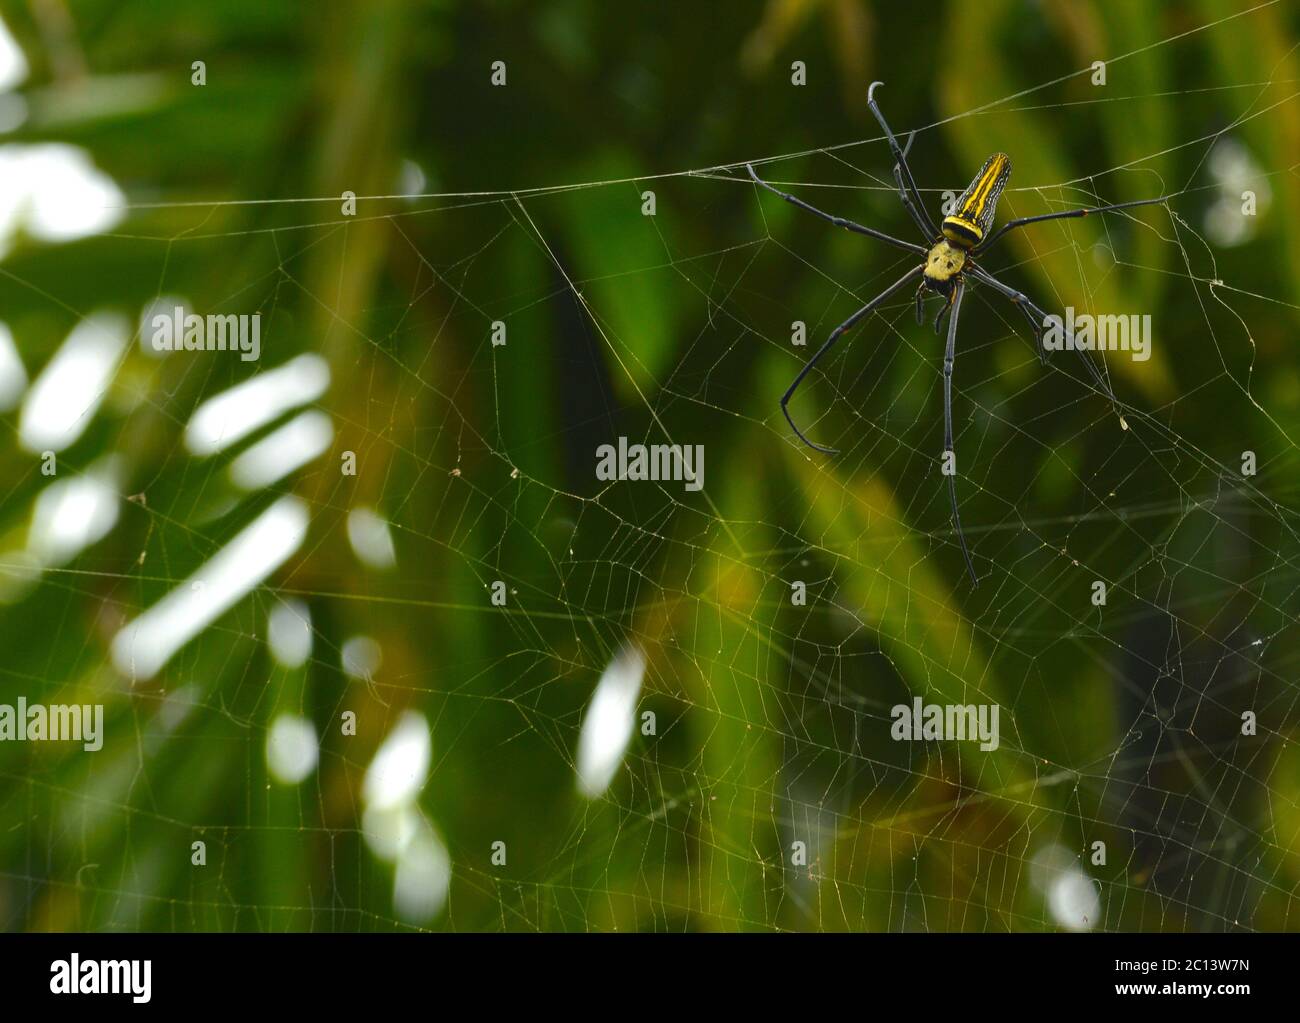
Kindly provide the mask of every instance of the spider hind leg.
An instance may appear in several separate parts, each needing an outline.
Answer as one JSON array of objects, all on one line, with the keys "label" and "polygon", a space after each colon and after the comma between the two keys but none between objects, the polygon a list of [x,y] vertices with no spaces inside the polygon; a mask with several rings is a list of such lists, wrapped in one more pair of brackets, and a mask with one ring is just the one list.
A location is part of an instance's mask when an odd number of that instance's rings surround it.
[{"label": "spider hind leg", "polygon": [[958,277],[954,286],[950,306],[953,312],[949,321],[943,368],[944,412],[944,453],[952,458],[951,471],[945,471],[954,528],[968,572],[974,586],[978,587],[979,579],[974,567],[961,523],[956,487],[956,471],[952,408],[952,380],[955,358],[955,344],[964,282]]}]

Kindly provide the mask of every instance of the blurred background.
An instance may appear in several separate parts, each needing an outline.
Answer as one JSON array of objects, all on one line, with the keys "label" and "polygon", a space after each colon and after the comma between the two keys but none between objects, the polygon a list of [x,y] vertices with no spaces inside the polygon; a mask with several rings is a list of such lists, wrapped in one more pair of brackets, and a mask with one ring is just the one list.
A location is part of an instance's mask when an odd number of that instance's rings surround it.
[{"label": "blurred background", "polygon": [[[1021,0],[915,5],[839,0],[661,3],[7,1],[0,4],[0,703],[103,704],[103,745],[0,741],[0,926],[10,930],[1263,930],[1295,927],[1300,870],[1297,485],[1300,132],[1296,9],[1284,3]],[[777,399],[831,329],[903,273],[911,256],[834,228],[754,188],[743,164],[827,210],[911,239],[865,90],[875,81],[932,211],[998,150],[1014,164],[1000,218],[1171,194],[1169,205],[1019,231],[983,264],[1049,309],[1151,315],[1152,358],[1105,357],[1128,430],[1071,355],[1040,368],[1018,311],[980,287],[965,299],[954,390],[960,501],[980,587],[966,577],[942,477],[942,340],[915,322],[907,291],[862,323],[793,399],[792,414],[836,459],[797,445]],[[1000,706],[1001,745],[890,740],[890,707],[913,700]],[[705,445],[704,487],[596,479],[596,447],[619,441]],[[187,313],[260,316],[260,357],[153,350],[152,316],[180,307]]]}]

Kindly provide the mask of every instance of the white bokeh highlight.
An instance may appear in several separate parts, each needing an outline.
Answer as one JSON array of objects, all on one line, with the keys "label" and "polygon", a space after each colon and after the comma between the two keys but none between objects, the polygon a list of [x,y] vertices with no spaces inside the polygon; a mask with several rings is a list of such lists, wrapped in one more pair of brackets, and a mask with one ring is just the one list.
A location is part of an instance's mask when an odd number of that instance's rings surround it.
[{"label": "white bokeh highlight", "polygon": [[311,655],[313,644],[310,610],[304,602],[294,599],[277,601],[272,607],[268,619],[268,642],[272,655],[279,664],[291,669],[300,668]]},{"label": "white bokeh highlight", "polygon": [[267,734],[266,751],[268,770],[275,780],[288,785],[298,784],[309,776],[316,768],[319,758],[319,742],[312,723],[300,715],[282,714],[276,718]]},{"label": "white bokeh highlight", "polygon": [[305,504],[295,497],[283,497],[265,511],[184,582],[120,630],[114,638],[111,649],[113,662],[122,674],[137,681],[153,677],[177,651],[262,582],[296,551],[306,537],[309,517]]},{"label": "white bokeh highlight", "polygon": [[59,243],[72,241],[102,233],[117,225],[123,219],[126,202],[125,196],[111,178],[97,168],[86,151],[64,143],[44,143],[35,145],[12,144],[0,146],[0,178],[6,185],[0,192],[0,255],[8,253],[22,231],[40,241]]},{"label": "white bokeh highlight", "polygon": [[6,412],[16,407],[27,385],[27,375],[11,331],[6,324],[0,322],[0,412]]},{"label": "white bokeh highlight", "polygon": [[187,316],[195,312],[188,300],[174,295],[164,295],[157,298],[143,307],[138,328],[138,347],[143,354],[155,359],[164,359],[173,353],[166,350],[157,350],[152,343],[155,331],[154,318],[160,315],[172,318],[178,308],[182,310],[183,315]]},{"label": "white bokeh highlight", "polygon": [[420,713],[408,709],[401,716],[391,732],[378,749],[366,773],[362,795],[367,806],[381,810],[394,808],[413,801],[424,786],[431,763],[431,738],[427,722]]},{"label": "white bokeh highlight", "polygon": [[341,647],[341,665],[347,675],[355,679],[371,680],[378,671],[382,663],[382,648],[378,642],[369,636],[360,635],[348,638]]},{"label": "white bokeh highlight", "polygon": [[449,855],[441,840],[427,820],[420,818],[414,834],[403,846],[397,856],[394,884],[394,909],[399,917],[409,923],[422,923],[437,914],[445,903],[451,877],[451,867]]},{"label": "white bokeh highlight", "polygon": [[1048,891],[1048,904],[1052,917],[1058,925],[1073,931],[1089,931],[1097,925],[1101,909],[1099,896],[1094,881],[1075,866],[1059,874],[1051,881]]},{"label": "white bokeh highlight", "polygon": [[329,367],[321,357],[305,353],[276,368],[264,371],[202,403],[191,417],[185,429],[184,444],[191,454],[203,456],[219,453],[296,407],[315,400],[324,394],[330,382]]},{"label": "white bokeh highlight", "polygon": [[103,400],[128,341],[128,323],[122,316],[100,313],[86,318],[77,325],[42,370],[26,395],[20,415],[19,437],[23,447],[32,452],[61,451],[75,442],[89,425]]},{"label": "white bokeh highlight", "polygon": [[229,471],[232,482],[243,490],[254,490],[267,487],[324,454],[333,442],[334,431],[329,416],[314,410],[300,414],[252,445],[232,461]]},{"label": "white bokeh highlight", "polygon": [[119,476],[117,459],[109,457],[84,474],[56,480],[40,492],[34,506],[27,539],[27,551],[43,566],[56,567],[66,564],[86,548],[104,537],[117,522],[119,510]]},{"label": "white bokeh highlight", "polygon": [[416,801],[426,782],[431,765],[432,741],[427,721],[418,711],[406,710],[376,752],[367,771],[362,790],[362,831],[367,844],[377,858],[395,865],[393,903],[398,917],[411,924],[424,924],[443,908],[451,881],[451,857],[433,825],[420,810]]},{"label": "white bokeh highlight", "polygon": [[611,662],[600,679],[582,722],[576,761],[577,786],[580,792],[589,798],[596,798],[606,791],[624,757],[635,727],[635,714],[645,669],[645,660],[640,651],[629,647],[620,651]]},{"label": "white bokeh highlight", "polygon": [[[1268,179],[1244,144],[1232,136],[1218,138],[1206,162],[1210,177],[1217,183],[1219,196],[1207,209],[1205,215],[1206,234],[1216,246],[1229,247],[1243,245],[1255,237],[1260,219],[1271,208],[1272,190]],[[1243,212],[1243,194],[1247,191],[1254,192],[1256,213],[1252,216]]]},{"label": "white bokeh highlight", "polygon": [[1031,858],[1029,875],[1031,883],[1045,898],[1048,913],[1053,923],[1060,927],[1074,931],[1090,931],[1099,925],[1102,909],[1097,884],[1081,867],[1079,857],[1057,842],[1039,848]]},{"label": "white bokeh highlight", "polygon": [[26,79],[29,69],[28,63],[22,50],[3,20],[0,20],[0,90],[9,90],[19,85]]},{"label": "white bokeh highlight", "polygon": [[347,532],[350,544],[358,559],[369,567],[383,569],[392,567],[395,563],[396,556],[388,522],[369,507],[359,506],[350,511],[347,520]]}]

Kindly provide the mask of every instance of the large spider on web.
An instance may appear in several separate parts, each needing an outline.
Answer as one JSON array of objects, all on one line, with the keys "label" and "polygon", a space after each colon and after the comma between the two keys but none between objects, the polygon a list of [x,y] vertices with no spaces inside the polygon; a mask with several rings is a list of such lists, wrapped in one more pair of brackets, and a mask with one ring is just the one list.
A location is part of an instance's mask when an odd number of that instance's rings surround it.
[{"label": "large spider on web", "polygon": [[[838,450],[813,443],[795,424],[787,405],[801,382],[841,336],[882,303],[917,278],[916,313],[918,325],[923,322],[922,299],[927,289],[948,299],[934,319],[936,335],[947,316],[948,328],[943,367],[945,432],[944,447],[951,471],[946,471],[954,526],[970,577],[977,587],[978,580],[961,525],[956,494],[951,392],[958,319],[967,276],[994,289],[1022,310],[1032,329],[1040,361],[1046,365],[1046,352],[1042,340],[1047,314],[1020,291],[1003,283],[975,262],[1008,232],[1029,224],[1164,203],[1169,196],[1013,219],[990,235],[997,204],[1011,174],[1010,158],[1002,152],[992,155],[937,228],[925,207],[906,160],[915,133],[909,134],[906,146],[901,148],[874,99],[875,89],[884,83],[874,81],[868,89],[868,105],[884,131],[896,162],[893,171],[902,204],[927,243],[922,246],[824,212],[762,180],[749,163],[745,166],[752,180],[790,203],[836,225],[924,257],[925,262],[913,268],[835,328],[820,349],[806,363],[779,401],[784,415],[801,442],[822,453],[837,454]],[[1095,382],[1115,405],[1117,400],[1106,378],[1084,351],[1069,340],[1066,346],[1077,351]]]}]

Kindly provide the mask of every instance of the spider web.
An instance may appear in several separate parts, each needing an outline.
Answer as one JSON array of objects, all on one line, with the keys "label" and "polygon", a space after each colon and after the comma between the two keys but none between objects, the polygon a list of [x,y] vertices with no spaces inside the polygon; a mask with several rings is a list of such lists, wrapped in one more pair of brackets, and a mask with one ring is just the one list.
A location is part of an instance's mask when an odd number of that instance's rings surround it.
[{"label": "spider web", "polygon": [[[1253,129],[1280,125],[1298,94],[1281,72],[1147,93],[1123,73],[1158,51],[1171,60],[1238,28],[1249,13],[1172,36],[1107,62],[1112,84],[1089,100],[1068,88],[1087,68],[920,125],[882,99],[932,212],[979,162],[941,159],[944,138],[1009,151],[1018,168],[999,208],[1001,219],[1164,194],[1167,206],[1034,226],[1009,238],[982,264],[1052,312],[1155,313],[1150,361],[1097,353],[1127,424],[1067,352],[1040,366],[1017,309],[975,284],[964,302],[953,386],[959,495],[980,587],[966,580],[942,473],[942,345],[903,292],[856,328],[791,402],[801,428],[842,453],[829,460],[796,443],[776,399],[829,330],[900,275],[914,257],[832,229],[752,186],[743,163],[506,191],[363,194],[355,217],[338,216],[338,199],[137,205],[104,242],[110,255],[165,254],[150,309],[169,304],[175,275],[239,237],[253,272],[222,268],[226,306],[253,303],[263,316],[262,374],[306,350],[327,360],[331,387],[210,458],[180,443],[198,407],[253,375],[247,364],[212,354],[149,360],[142,327],[118,361],[99,429],[122,458],[117,525],[75,560],[8,589],[7,629],[60,629],[57,653],[16,658],[0,675],[4,697],[105,703],[104,751],[0,748],[0,806],[21,825],[0,837],[0,917],[11,927],[330,929],[1253,930],[1294,928],[1300,860],[1297,771],[1295,377],[1286,259],[1261,260],[1293,164],[1252,147]],[[289,494],[307,512],[308,533],[280,568],[145,680],[112,661],[113,637],[170,593],[186,590],[233,537]],[[882,138],[753,159],[765,179],[828,210],[910,239]],[[1084,152],[1085,177],[1036,178],[1008,124],[1048,125],[1044,140],[1086,133],[1096,106],[1163,101],[1177,113],[1167,137],[1105,168]],[[590,798],[574,792],[580,738],[598,681],[629,647],[645,656],[633,734],[607,786]],[[230,460],[310,405],[330,416],[329,452],[262,488],[231,485]],[[913,700],[1000,707],[1000,744],[891,741],[891,708]],[[596,447],[627,441],[705,445],[704,485],[596,478]],[[268,767],[268,737],[284,715],[309,723],[319,762],[291,784]],[[46,481],[29,453],[5,514],[22,527]],[[310,624],[306,659],[267,649],[276,617]],[[350,304],[349,283],[386,260],[396,281],[369,306]],[[415,778],[399,796],[371,779],[384,748]],[[1259,224],[1222,226],[1244,188],[1260,196]],[[60,473],[90,474],[100,460],[73,449]],[[339,472],[343,451],[356,453],[357,475]]]}]

